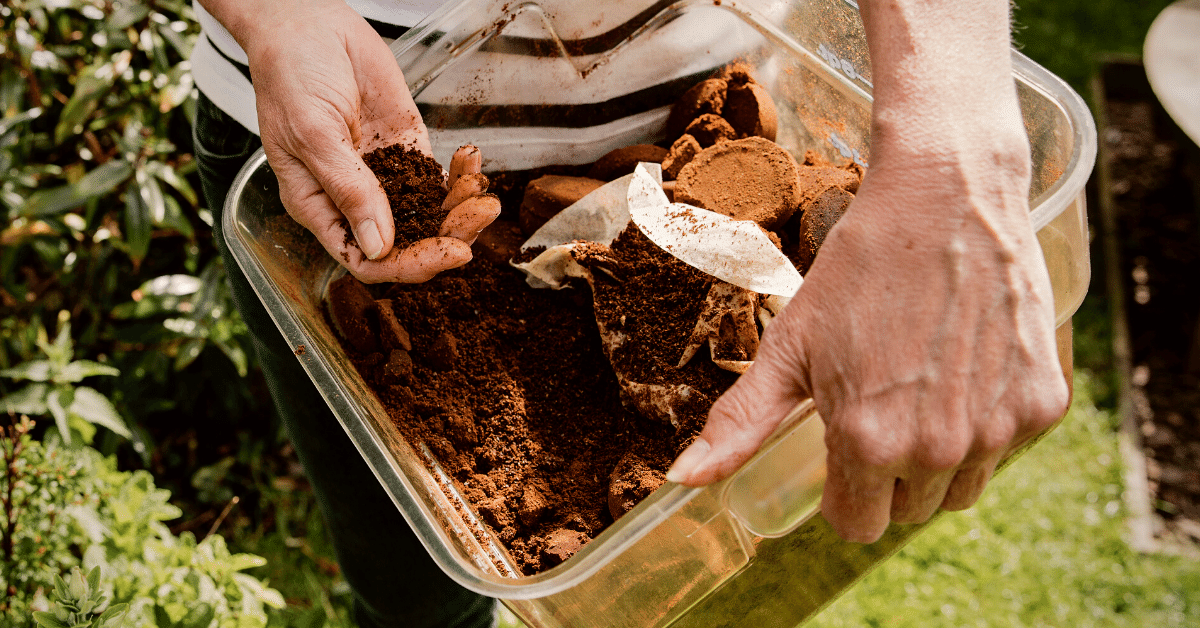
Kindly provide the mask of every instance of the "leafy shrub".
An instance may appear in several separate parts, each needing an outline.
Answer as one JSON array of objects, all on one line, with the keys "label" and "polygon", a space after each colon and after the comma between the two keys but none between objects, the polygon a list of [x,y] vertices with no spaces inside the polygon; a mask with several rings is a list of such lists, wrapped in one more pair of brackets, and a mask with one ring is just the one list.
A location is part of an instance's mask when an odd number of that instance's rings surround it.
[{"label": "leafy shrub", "polygon": [[[101,382],[98,388],[129,418],[134,432],[177,408],[187,408],[196,421],[224,422],[257,406],[244,377],[253,370],[249,337],[230,299],[223,268],[211,242],[211,215],[199,197],[190,134],[196,94],[187,60],[198,31],[189,0],[9,0],[0,4],[0,214],[6,219],[0,233],[0,370],[31,359],[38,353],[38,328],[51,325],[60,309],[69,311],[79,355],[119,368],[121,375]],[[112,440],[101,448],[111,452]]]},{"label": "leafy shrub", "polygon": [[[73,620],[99,621],[108,605],[125,604],[120,626],[200,627],[243,628],[266,626],[266,607],[283,608],[282,595],[243,570],[265,564],[259,556],[230,553],[222,536],[212,533],[199,541],[189,532],[175,537],[163,522],[179,517],[180,509],[168,503],[169,492],[156,487],[150,474],[144,471],[125,472],[117,470],[115,460],[89,447],[65,447],[53,433],[43,442],[29,437],[32,422],[26,419],[0,431],[4,471],[0,473],[0,500],[5,518],[0,521],[1,587],[9,593],[0,611],[11,617],[32,617],[33,610],[51,613],[37,616],[44,626],[74,612]],[[77,572],[69,586],[55,584],[61,575],[79,567],[91,572],[86,580]],[[52,608],[51,593],[57,596]]]},{"label": "leafy shrub", "polygon": [[88,360],[71,360],[74,354],[69,322],[65,311],[60,313],[60,329],[54,343],[49,343],[44,328],[39,328],[37,344],[46,358],[30,360],[12,368],[0,370],[0,376],[32,382],[0,400],[0,409],[9,413],[40,416],[49,414],[53,416],[60,435],[68,445],[72,443],[72,433],[82,436],[84,442],[91,443],[95,429],[92,424],[101,425],[126,438],[131,434],[111,402],[94,388],[77,384],[85,378],[101,375],[114,376],[120,374],[116,368]]}]

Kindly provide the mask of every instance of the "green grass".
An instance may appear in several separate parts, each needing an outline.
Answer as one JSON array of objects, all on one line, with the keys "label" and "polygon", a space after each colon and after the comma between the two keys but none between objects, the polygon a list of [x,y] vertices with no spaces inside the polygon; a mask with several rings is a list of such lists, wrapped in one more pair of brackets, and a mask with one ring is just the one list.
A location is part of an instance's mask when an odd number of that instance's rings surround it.
[{"label": "green grass", "polygon": [[1200,564],[1193,559],[1133,553],[1123,541],[1125,513],[1113,416],[1093,403],[1094,380],[1085,370],[1076,375],[1076,400],[1062,425],[997,477],[976,506],[962,513],[948,513],[809,624],[814,627],[1030,627],[1193,626],[1200,624]]},{"label": "green grass", "polygon": [[1015,0],[1014,23],[1014,39],[1020,49],[1034,60],[1064,79],[1077,91],[1086,95],[1087,82],[1098,67],[1100,57],[1104,52],[1140,55],[1145,34],[1156,15],[1172,0],[1150,0],[1143,2],[1124,0]]}]

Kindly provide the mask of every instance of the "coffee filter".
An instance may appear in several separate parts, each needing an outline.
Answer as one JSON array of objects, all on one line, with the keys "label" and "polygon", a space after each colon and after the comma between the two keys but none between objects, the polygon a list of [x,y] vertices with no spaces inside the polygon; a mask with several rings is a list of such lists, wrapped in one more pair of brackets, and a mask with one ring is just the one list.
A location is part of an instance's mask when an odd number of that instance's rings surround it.
[{"label": "coffee filter", "polygon": [[695,268],[733,285],[758,293],[790,297],[799,289],[803,279],[795,267],[770,239],[764,230],[752,221],[736,220],[722,214],[681,203],[670,203],[660,185],[645,169],[646,164],[639,164],[629,185],[627,197],[629,215],[644,235],[661,248]]},{"label": "coffee filter", "polygon": [[[759,343],[759,326],[765,327],[782,308],[801,283],[800,275],[756,223],[734,220],[723,215],[684,204],[670,202],[661,188],[661,166],[642,162],[633,173],[602,186],[552,218],[523,244],[522,253],[544,248],[530,261],[512,264],[526,274],[528,283],[535,288],[564,288],[570,278],[583,278],[595,290],[596,272],[605,272],[603,267],[590,268],[580,263],[575,255],[596,244],[610,245],[632,220],[651,241],[688,264],[716,278],[703,304],[701,314],[679,358],[678,367],[682,368],[706,345],[708,358],[720,368],[741,374],[751,365]],[[680,410],[694,393],[688,385],[642,382],[616,368],[615,374],[626,398],[646,417],[677,425]],[[610,357],[627,340],[622,330],[610,328],[603,319],[597,318],[602,343]],[[721,355],[722,321],[730,322],[733,335],[724,339],[735,343],[749,359],[733,359]]]},{"label": "coffee filter", "polygon": [[659,247],[699,270],[731,284],[755,292],[789,298],[797,291],[802,282],[801,275],[756,223],[736,220],[721,214],[681,203],[670,203],[662,189],[661,166],[651,163],[640,163],[635,172],[604,185],[553,217],[521,246],[522,252],[540,248],[547,249],[530,261],[513,265],[527,274],[527,283],[536,288],[562,288],[567,277],[582,277],[586,270],[578,267],[568,252],[581,241],[610,244],[632,220],[644,234]]}]

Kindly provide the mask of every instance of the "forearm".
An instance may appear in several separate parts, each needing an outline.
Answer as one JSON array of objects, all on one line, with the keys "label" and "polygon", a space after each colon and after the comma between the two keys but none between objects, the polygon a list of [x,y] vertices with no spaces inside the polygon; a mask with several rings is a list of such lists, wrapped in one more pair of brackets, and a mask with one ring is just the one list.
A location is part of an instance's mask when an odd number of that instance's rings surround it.
[{"label": "forearm", "polygon": [[959,159],[965,154],[999,153],[1005,167],[1021,177],[1028,166],[1028,148],[1011,71],[1009,0],[862,0],[861,10],[866,30],[875,81],[872,140],[872,166],[906,162],[914,157]]},{"label": "forearm", "polygon": [[198,0],[202,7],[227,29],[241,47],[249,53],[255,43],[262,40],[264,33],[278,32],[281,25],[292,19],[306,19],[305,15],[318,15],[331,8],[346,9],[344,0]]}]

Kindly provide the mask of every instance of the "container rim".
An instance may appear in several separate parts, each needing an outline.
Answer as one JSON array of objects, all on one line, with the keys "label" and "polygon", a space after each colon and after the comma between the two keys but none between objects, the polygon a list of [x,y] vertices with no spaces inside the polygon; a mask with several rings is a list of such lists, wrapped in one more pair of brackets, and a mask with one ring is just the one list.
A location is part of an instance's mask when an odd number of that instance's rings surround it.
[{"label": "container rim", "polygon": [[1012,49],[1013,73],[1023,80],[1027,86],[1037,91],[1059,107],[1071,123],[1073,137],[1071,154],[1063,169],[1063,175],[1041,194],[1031,201],[1030,221],[1035,232],[1040,230],[1062,213],[1081,192],[1089,179],[1094,168],[1097,152],[1097,133],[1095,123],[1085,102],[1067,83],[1032,60],[1018,50]]}]

